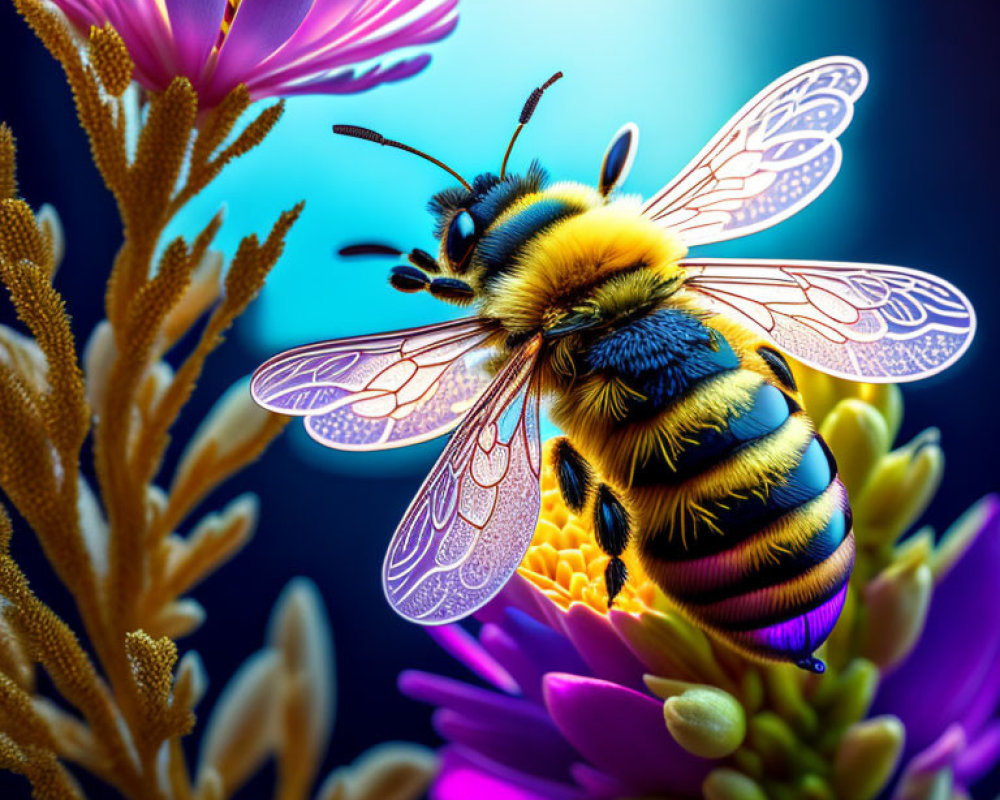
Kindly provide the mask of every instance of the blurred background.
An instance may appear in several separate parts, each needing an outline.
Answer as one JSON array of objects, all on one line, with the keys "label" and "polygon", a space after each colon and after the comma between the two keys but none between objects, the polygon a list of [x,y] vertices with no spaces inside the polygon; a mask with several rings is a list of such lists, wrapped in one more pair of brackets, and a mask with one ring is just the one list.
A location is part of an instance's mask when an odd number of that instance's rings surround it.
[{"label": "blurred background", "polygon": [[[845,163],[835,183],[810,208],[767,232],[697,251],[704,255],[804,258],[893,263],[926,269],[955,283],[974,301],[980,316],[980,334],[967,356],[947,373],[905,388],[904,441],[927,426],[940,427],[947,463],[943,487],[924,521],[940,531],[981,495],[998,488],[997,325],[991,306],[997,295],[997,154],[995,112],[1000,105],[995,62],[996,9],[983,3],[757,0],[753,2],[632,0],[612,4],[595,0],[508,0],[502,4],[465,1],[456,33],[433,51],[432,66],[414,79],[357,96],[293,99],[275,133],[187,208],[172,233],[194,233],[223,204],[228,213],[219,242],[230,255],[242,234],[266,231],[279,212],[306,197],[306,210],[263,294],[209,363],[206,375],[174,438],[182,443],[223,390],[276,351],[306,341],[417,325],[457,315],[430,297],[396,294],[385,283],[391,260],[339,260],[333,251],[346,242],[371,240],[435,250],[425,201],[449,182],[444,172],[404,153],[330,135],[332,122],[361,124],[434,154],[467,176],[497,168],[522,104],[532,88],[561,68],[567,77],[548,93],[512,156],[515,170],[537,156],[556,178],[595,183],[605,145],[623,121],[634,120],[642,131],[639,152],[625,190],[647,196],[666,182],[751,95],[788,69],[823,55],[849,54],[867,63],[872,81],[842,142]],[[379,569],[390,534],[444,442],[383,454],[341,454],[321,449],[294,423],[260,462],[208,499],[207,508],[250,489],[262,496],[261,526],[248,548],[193,595],[209,611],[206,624],[180,646],[201,652],[212,680],[204,711],[245,656],[262,644],[268,611],[285,582],[302,574],[317,582],[327,603],[337,646],[339,694],[336,726],[325,772],[379,742],[397,739],[435,744],[428,709],[398,695],[395,676],[404,668],[456,671],[421,629],[393,615],[382,598]],[[115,209],[92,165],[60,71],[5,1],[0,6],[0,116],[18,136],[20,191],[32,205],[55,204],[64,224],[68,251],[57,279],[82,340],[103,315],[104,279],[121,235]],[[22,536],[20,557],[40,594],[61,609],[67,601]],[[26,784],[0,776],[0,798],[27,798]],[[266,796],[267,775],[240,796]],[[13,312],[3,303],[0,320],[10,324]],[[994,797],[997,779],[976,796]]]}]

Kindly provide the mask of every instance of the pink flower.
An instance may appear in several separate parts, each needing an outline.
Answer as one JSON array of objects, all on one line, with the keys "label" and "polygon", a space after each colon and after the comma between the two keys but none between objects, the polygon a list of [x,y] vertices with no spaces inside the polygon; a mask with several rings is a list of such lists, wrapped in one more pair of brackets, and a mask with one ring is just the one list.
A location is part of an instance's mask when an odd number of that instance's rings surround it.
[{"label": "pink flower", "polygon": [[199,94],[202,110],[213,107],[241,82],[246,85],[254,99],[278,95],[355,93],[412,76],[425,67],[431,58],[424,53],[387,64],[378,62],[391,52],[441,41],[457,24],[456,0],[52,0],[76,26],[87,32],[91,26],[110,22],[122,38],[136,66],[136,78],[145,88],[161,92],[177,74],[188,77]]}]

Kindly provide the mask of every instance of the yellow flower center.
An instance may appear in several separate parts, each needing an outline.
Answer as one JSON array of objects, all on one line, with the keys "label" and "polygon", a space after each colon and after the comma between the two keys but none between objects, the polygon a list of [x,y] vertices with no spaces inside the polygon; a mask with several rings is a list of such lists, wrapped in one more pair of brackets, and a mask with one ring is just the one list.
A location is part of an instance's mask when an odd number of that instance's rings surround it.
[{"label": "yellow flower center", "polygon": [[[584,602],[602,614],[608,610],[604,572],[609,558],[596,543],[590,507],[585,508],[581,515],[573,514],[563,502],[552,462],[551,443],[546,443],[541,479],[542,506],[533,541],[519,568],[519,574],[565,610],[574,602]],[[627,583],[615,601],[615,608],[632,613],[638,613],[655,606],[656,587],[646,575],[631,548],[623,556],[629,575]]]}]

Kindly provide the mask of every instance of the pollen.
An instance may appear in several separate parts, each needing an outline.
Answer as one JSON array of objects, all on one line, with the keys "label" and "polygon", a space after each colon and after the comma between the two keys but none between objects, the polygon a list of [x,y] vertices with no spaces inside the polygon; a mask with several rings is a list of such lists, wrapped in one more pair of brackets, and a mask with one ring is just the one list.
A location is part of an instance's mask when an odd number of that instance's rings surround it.
[{"label": "pollen", "polygon": [[[563,502],[550,455],[552,441],[546,444],[546,454],[541,476],[542,506],[533,541],[520,566],[519,573],[564,610],[574,603],[584,603],[600,613],[607,613],[608,599],[604,577],[609,558],[597,544],[592,520],[593,508],[590,502],[580,515],[573,514]],[[615,601],[615,608],[631,613],[639,613],[655,606],[656,587],[645,573],[634,553],[629,549],[623,556],[628,569],[628,581]]]}]

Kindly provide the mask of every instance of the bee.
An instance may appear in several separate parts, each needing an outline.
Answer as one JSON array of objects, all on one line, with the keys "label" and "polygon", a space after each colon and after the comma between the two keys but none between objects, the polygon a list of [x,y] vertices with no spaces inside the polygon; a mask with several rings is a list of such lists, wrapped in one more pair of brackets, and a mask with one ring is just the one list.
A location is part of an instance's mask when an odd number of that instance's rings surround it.
[{"label": "bee", "polygon": [[[839,171],[839,140],[868,81],[865,66],[851,57],[828,57],[803,65],[775,81],[746,104],[675,178],[645,202],[618,192],[635,157],[639,130],[629,122],[614,135],[601,163],[597,187],[552,181],[536,161],[521,175],[507,171],[513,145],[555,76],[530,94],[497,174],[486,172],[469,182],[440,160],[362,127],[335,125],[335,132],[409,151],[445,168],[459,183],[431,198],[439,254],[414,249],[390,273],[391,286],[405,292],[424,291],[475,312],[462,319],[407,330],[307,345],[276,356],[257,369],[250,386],[257,403],[279,413],[302,416],[307,432],[323,445],[352,451],[400,447],[455,431],[394,533],[381,573],[386,597],[396,612],[420,624],[437,625],[464,618],[492,599],[516,570],[532,539],[540,507],[539,400],[551,400],[551,416],[565,434],[551,451],[561,491],[570,510],[592,515],[597,542],[609,557],[605,577],[610,606],[628,578],[622,555],[631,546],[648,574],[685,616],[749,658],[792,662],[817,673],[825,666],[814,654],[833,628],[844,603],[855,554],[850,503],[830,451],[805,411],[785,355],[842,379],[899,383],[938,373],[960,358],[974,336],[975,314],[967,298],[948,282],[916,270],[871,264],[688,257],[688,248],[756,233],[792,216],[819,196]],[[379,243],[345,247],[344,255],[405,253]]]}]

